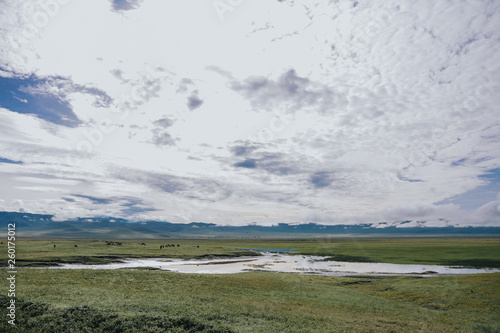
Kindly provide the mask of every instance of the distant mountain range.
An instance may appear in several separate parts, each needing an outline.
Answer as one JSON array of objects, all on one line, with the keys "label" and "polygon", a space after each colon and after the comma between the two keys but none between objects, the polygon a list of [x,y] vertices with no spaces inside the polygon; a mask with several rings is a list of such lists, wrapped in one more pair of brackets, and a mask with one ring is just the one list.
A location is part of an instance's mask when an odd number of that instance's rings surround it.
[{"label": "distant mountain range", "polygon": [[442,236],[446,237],[463,236],[500,236],[500,227],[427,227],[423,226],[415,227],[400,227],[412,221],[403,221],[397,224],[375,223],[351,225],[324,225],[313,223],[302,224],[292,223],[282,223],[272,226],[251,225],[241,226],[221,226],[211,223],[196,222],[188,223],[176,223],[153,221],[131,222],[125,219],[108,217],[80,218],[64,221],[53,221],[51,215],[10,212],[0,212],[0,235],[5,238],[7,231],[7,224],[16,223],[16,234],[18,238],[73,239],[140,239],[185,238],[276,238],[287,237],[292,238],[309,237],[407,237]]}]

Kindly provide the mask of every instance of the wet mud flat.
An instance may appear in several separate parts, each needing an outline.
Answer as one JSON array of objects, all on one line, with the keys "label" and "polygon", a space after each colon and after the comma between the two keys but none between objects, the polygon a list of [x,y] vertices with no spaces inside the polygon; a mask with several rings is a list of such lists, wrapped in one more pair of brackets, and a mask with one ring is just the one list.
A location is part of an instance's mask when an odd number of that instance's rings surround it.
[{"label": "wet mud flat", "polygon": [[56,269],[152,269],[184,273],[211,274],[232,274],[250,271],[261,271],[323,275],[332,276],[369,275],[412,275],[427,276],[500,272],[500,269],[485,269],[431,265],[399,264],[326,261],[324,257],[316,256],[294,255],[283,254],[283,252],[262,252],[262,256],[248,257],[243,257],[232,259],[192,259],[188,260],[182,259],[152,258],[125,258],[113,263],[96,265],[74,264],[62,264],[43,268]]}]

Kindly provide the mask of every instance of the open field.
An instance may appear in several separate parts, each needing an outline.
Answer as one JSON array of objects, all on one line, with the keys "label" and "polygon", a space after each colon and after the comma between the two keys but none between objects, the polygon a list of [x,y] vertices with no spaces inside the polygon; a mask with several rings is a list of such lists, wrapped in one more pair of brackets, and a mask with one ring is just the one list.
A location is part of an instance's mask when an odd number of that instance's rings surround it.
[{"label": "open field", "polygon": [[[363,332],[500,332],[500,273],[431,277],[425,278],[413,276],[375,276],[337,277],[261,272],[220,275],[186,274],[151,270],[76,270],[32,268],[18,268],[16,279],[17,326],[15,330],[8,326],[6,316],[0,321],[0,332],[63,332]],[[75,262],[98,263],[125,257],[164,257],[187,258],[234,257],[254,253],[236,248],[292,248],[296,253],[318,255],[350,261],[368,261],[402,263],[448,264],[462,262],[475,266],[498,267],[498,254],[500,250],[500,238],[454,239],[377,239],[257,240],[214,240],[122,241],[123,245],[108,245],[103,241],[58,240],[54,241],[24,240],[16,242],[17,266],[31,264],[46,265],[58,262]],[[0,295],[0,306],[5,309],[7,304],[6,292]],[[6,281],[7,269],[0,269],[0,281]],[[180,245],[159,250],[162,244]],[[1,259],[5,262],[5,252],[0,247]]]},{"label": "open field", "polygon": [[[120,240],[122,245],[106,245],[106,241],[70,240],[21,240],[16,243],[17,256],[16,261],[17,266],[32,265],[46,265],[58,262],[73,263],[103,263],[120,258],[160,257],[181,258],[235,257],[255,254],[252,252],[235,248],[246,248],[293,249],[293,253],[309,255],[325,256],[326,260],[369,262],[380,262],[402,264],[430,264],[441,265],[500,268],[500,238],[456,238],[366,239],[344,238],[340,239],[303,239],[291,240],[287,239],[251,240],[240,239],[208,240]],[[1,250],[1,246],[6,247],[6,244],[0,246],[0,265],[6,265],[6,251]],[[160,250],[160,245],[179,243],[180,247],[169,247]]]},{"label": "open field", "polygon": [[[402,277],[333,277],[257,272],[228,275],[181,274],[161,271],[111,270],[98,271],[75,270],[20,269],[17,277],[18,303],[18,330],[52,332],[56,331],[95,332],[101,330],[109,332],[308,332],[498,332],[500,327],[500,273],[463,276],[449,276],[430,278]],[[5,317],[0,323],[0,331],[10,332]],[[0,296],[2,309],[6,307],[6,297]],[[5,270],[0,271],[0,280],[5,281]]]}]

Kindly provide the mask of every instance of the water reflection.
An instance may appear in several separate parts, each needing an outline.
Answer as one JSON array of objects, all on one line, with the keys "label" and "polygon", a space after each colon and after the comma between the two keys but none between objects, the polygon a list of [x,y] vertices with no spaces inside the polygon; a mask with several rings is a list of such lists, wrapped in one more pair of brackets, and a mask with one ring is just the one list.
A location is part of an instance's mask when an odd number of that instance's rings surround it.
[{"label": "water reflection", "polygon": [[63,264],[56,267],[47,268],[82,269],[106,269],[139,268],[147,267],[157,269],[183,273],[216,274],[229,274],[250,271],[261,271],[312,274],[332,276],[365,275],[409,275],[430,276],[446,274],[467,274],[500,272],[500,269],[481,269],[428,265],[410,265],[379,263],[362,263],[327,261],[321,261],[325,257],[313,256],[291,255],[277,253],[265,253],[261,256],[255,257],[243,257],[235,259],[223,259],[189,260],[157,258],[137,259],[125,259],[121,262],[102,265]]}]

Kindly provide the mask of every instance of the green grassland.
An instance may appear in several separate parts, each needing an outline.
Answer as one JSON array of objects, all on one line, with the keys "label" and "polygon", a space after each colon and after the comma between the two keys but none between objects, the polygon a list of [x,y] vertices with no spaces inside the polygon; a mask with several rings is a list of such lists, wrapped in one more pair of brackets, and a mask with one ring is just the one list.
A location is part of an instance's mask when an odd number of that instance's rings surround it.
[{"label": "green grassland", "polygon": [[[7,304],[7,269],[0,269],[0,281],[4,281],[5,291],[0,294],[0,306],[4,309],[0,321],[0,332],[500,332],[500,273],[430,277],[404,276],[400,277],[380,276],[337,277],[263,272],[252,272],[223,275],[186,274],[152,270],[74,270],[34,268],[18,268],[16,279],[17,327],[8,326],[5,311]],[[230,240],[122,241],[123,245],[108,245],[103,241],[58,240],[54,241],[24,240],[16,242],[16,264],[21,265],[44,265],[60,262],[102,263],[124,257],[171,257],[178,258],[235,257],[253,253],[239,248],[292,248],[296,254],[322,255],[328,258],[356,261],[433,264],[463,263],[477,267],[497,267],[500,250],[500,238],[451,238],[447,239],[384,239]],[[6,263],[6,245],[0,245],[0,259]],[[181,245],[160,250],[162,244]]]},{"label": "green grassland", "polygon": [[[115,261],[120,258],[173,258],[190,259],[194,258],[233,257],[255,255],[253,251],[232,249],[215,242],[205,242],[201,240],[173,240],[163,241],[125,240],[113,241],[114,245],[107,245],[106,241],[100,240],[91,241],[87,240],[58,240],[54,241],[40,240],[18,240],[16,244],[16,266],[40,266],[53,265],[57,263],[75,263],[100,264]],[[7,257],[0,257],[0,265],[6,265]],[[168,244],[176,246],[160,249],[160,245]],[[0,248],[1,254],[8,252],[1,250],[2,245],[5,249],[7,244],[2,244]]]},{"label": "green grassland", "polygon": [[[232,257],[256,254],[243,248],[293,249],[292,253],[308,255],[324,256],[326,260],[369,262],[380,262],[402,264],[429,264],[459,266],[500,268],[500,238],[428,238],[390,239],[324,238],[322,239],[298,239],[294,240],[284,239],[252,240],[243,239],[199,240],[121,240],[122,245],[106,245],[106,241],[100,240],[91,241],[87,240],[21,240],[16,243],[17,256],[16,261],[17,266],[34,265],[42,266],[57,263],[103,263],[126,257],[132,258],[149,257],[189,258]],[[6,249],[6,243],[0,246],[0,265],[6,265]],[[162,249],[159,246],[166,244],[181,245]]]},{"label": "green grassland", "polygon": [[[405,277],[332,277],[260,272],[220,275],[183,274],[160,271],[111,270],[69,270],[21,269],[17,275],[18,305],[16,330],[10,330],[4,317],[0,322],[0,332],[100,332],[261,332],[500,332],[500,273],[465,276],[449,276],[429,278]],[[0,296],[0,306],[5,310],[7,298]],[[0,279],[5,282],[5,271],[1,270]]]}]

